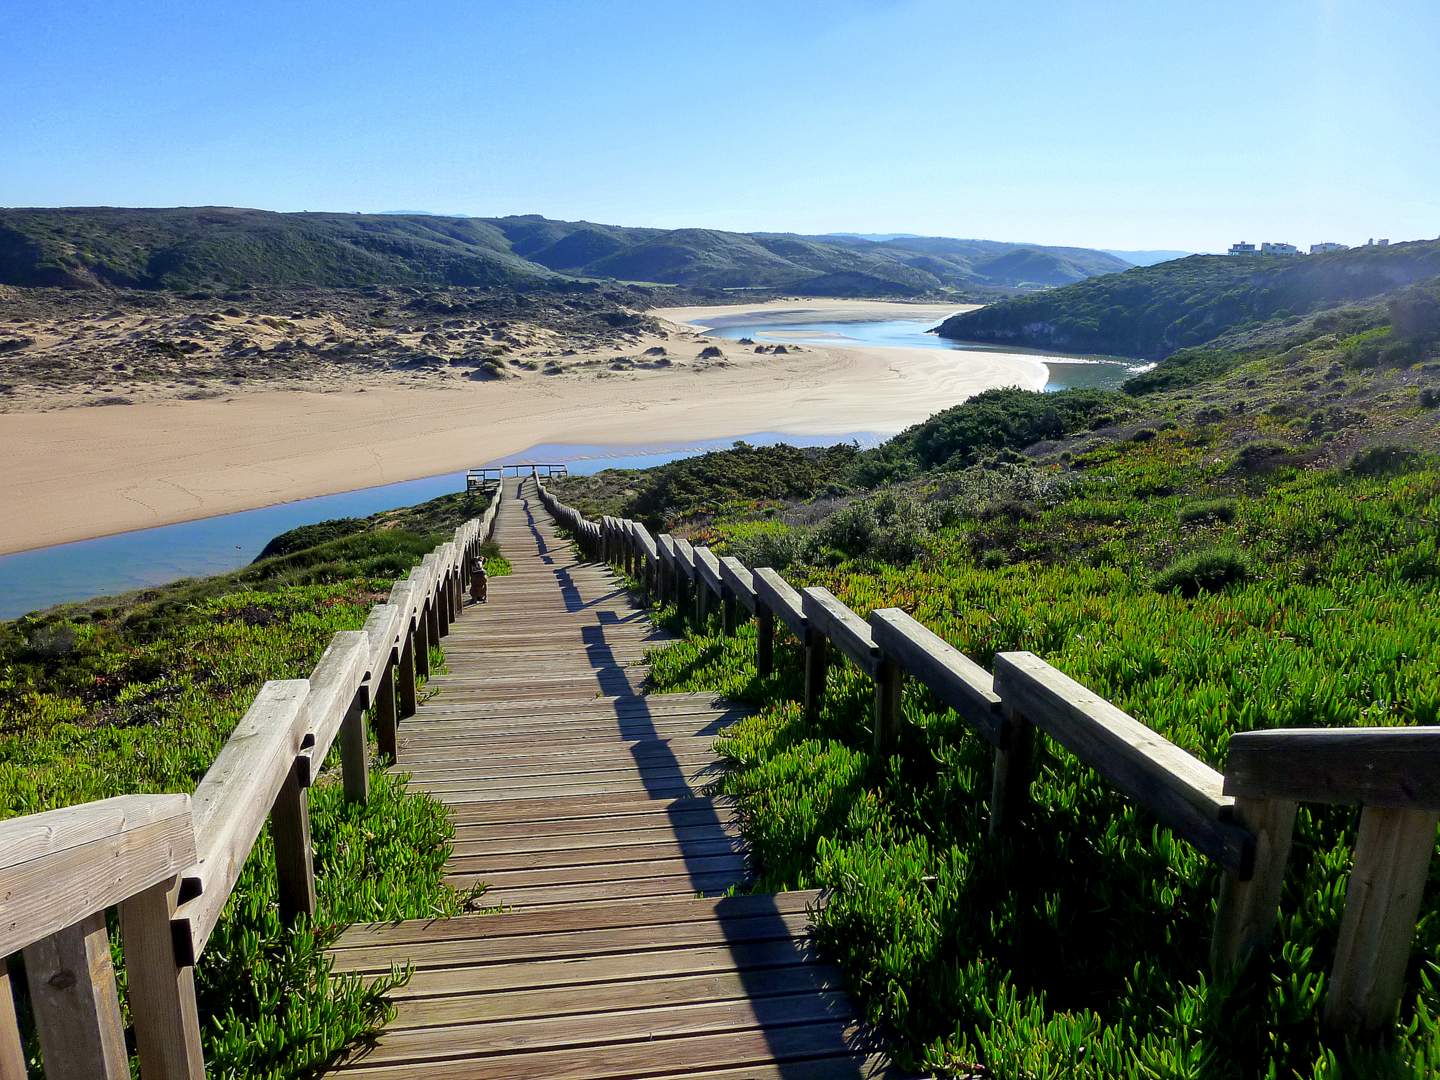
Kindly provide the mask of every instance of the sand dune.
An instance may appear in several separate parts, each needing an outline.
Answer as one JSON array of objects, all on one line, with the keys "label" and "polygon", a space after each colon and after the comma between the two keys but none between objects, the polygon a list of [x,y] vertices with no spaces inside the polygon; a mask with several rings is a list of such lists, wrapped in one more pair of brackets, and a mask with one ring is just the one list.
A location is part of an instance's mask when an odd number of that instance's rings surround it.
[{"label": "sand dune", "polygon": [[[0,414],[0,491],[8,510],[0,524],[0,552],[9,552],[435,474],[484,463],[547,442],[647,445],[772,431],[843,436],[856,431],[894,432],[991,386],[1044,386],[1045,365],[1009,356],[967,356],[962,365],[948,352],[924,349],[813,347],[786,356],[762,355],[724,342],[725,360],[701,365],[688,356],[703,344],[681,327],[664,344],[679,361],[669,368],[616,371],[594,369],[556,377],[428,388],[387,386],[383,381],[331,386],[323,392],[301,389],[238,392],[229,398]],[[706,308],[656,313],[667,318],[703,318]],[[805,301],[806,307],[835,304],[854,311],[849,302]]]}]

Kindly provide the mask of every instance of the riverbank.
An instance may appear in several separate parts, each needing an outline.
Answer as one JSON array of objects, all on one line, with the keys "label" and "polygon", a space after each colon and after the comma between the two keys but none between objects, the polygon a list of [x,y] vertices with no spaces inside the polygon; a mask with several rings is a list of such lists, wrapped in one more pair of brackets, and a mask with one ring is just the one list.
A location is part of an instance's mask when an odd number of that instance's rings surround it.
[{"label": "riverbank", "polygon": [[[613,367],[614,351],[574,356],[563,374],[486,382],[448,381],[431,386],[394,386],[378,380],[319,388],[243,391],[221,398],[0,414],[0,453],[10,465],[0,486],[8,511],[0,528],[0,554],[448,472],[513,454],[543,441],[620,445],[728,437],[755,431],[844,436],[856,431],[895,432],[991,386],[1044,386],[1046,366],[1005,357],[957,364],[943,351],[902,348],[809,346],[779,357],[722,341],[720,357],[699,358],[712,343],[676,321],[677,309],[654,313],[672,324],[662,340],[667,365]],[[869,308],[842,301],[803,302]],[[630,351],[643,363],[644,349]]]}]

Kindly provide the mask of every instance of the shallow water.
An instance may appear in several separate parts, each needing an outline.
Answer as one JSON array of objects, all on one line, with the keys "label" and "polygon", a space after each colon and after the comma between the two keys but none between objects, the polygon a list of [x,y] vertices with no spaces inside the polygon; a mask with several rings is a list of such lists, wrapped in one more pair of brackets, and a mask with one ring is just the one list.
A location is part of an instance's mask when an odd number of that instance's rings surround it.
[{"label": "shallow water", "polygon": [[[298,526],[341,517],[360,517],[465,490],[465,471],[458,472],[296,501],[246,511],[0,556],[0,619],[8,619],[55,604],[123,592],[237,569],[251,562],[272,537]],[[758,445],[786,442],[795,445],[825,445],[854,440],[869,447],[884,437],[872,433],[816,437],[763,432],[691,443],[620,446],[541,444],[508,458],[477,464],[494,466],[503,460],[566,463],[572,473],[585,475],[609,468],[642,468],[732,445],[737,438]]]},{"label": "shallow water", "polygon": [[761,343],[787,343],[842,346],[849,343],[896,347],[913,347],[944,350],[957,353],[956,362],[964,364],[965,354],[984,354],[989,358],[1012,356],[1019,362],[1039,360],[1046,365],[1049,375],[1045,390],[1052,391],[1076,388],[1118,388],[1126,379],[1149,368],[1148,364],[1123,357],[1070,355],[970,342],[955,341],[927,332],[939,323],[932,319],[895,319],[872,321],[792,321],[779,313],[771,320],[754,311],[706,319],[709,334],[731,340],[749,338]]}]

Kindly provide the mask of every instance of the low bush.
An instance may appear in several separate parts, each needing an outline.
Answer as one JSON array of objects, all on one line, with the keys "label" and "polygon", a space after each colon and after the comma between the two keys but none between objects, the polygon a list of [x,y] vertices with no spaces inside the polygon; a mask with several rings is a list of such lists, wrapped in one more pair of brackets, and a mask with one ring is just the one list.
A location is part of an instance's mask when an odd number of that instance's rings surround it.
[{"label": "low bush", "polygon": [[1175,592],[1186,597],[1193,597],[1202,592],[1214,592],[1236,582],[1245,580],[1249,575],[1249,564],[1243,552],[1231,547],[1218,547],[1184,556],[1163,569],[1154,579],[1154,588],[1160,592]]},{"label": "low bush", "polygon": [[1181,524],[1205,524],[1217,522],[1228,522],[1234,519],[1238,504],[1234,498],[1216,498],[1196,501],[1183,506],[1176,515]]}]

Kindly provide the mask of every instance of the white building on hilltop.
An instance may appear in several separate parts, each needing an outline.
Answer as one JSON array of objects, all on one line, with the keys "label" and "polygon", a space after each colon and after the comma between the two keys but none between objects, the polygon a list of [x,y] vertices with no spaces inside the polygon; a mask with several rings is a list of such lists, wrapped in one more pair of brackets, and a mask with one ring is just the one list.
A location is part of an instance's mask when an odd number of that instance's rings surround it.
[{"label": "white building on hilltop", "polygon": [[1261,248],[1261,253],[1268,255],[1297,256],[1301,254],[1300,248],[1292,244],[1280,242],[1263,242]]},{"label": "white building on hilltop", "polygon": [[1312,255],[1348,250],[1348,245],[1334,242],[1321,242],[1310,245],[1309,253]]},{"label": "white building on hilltop", "polygon": [[1228,251],[1228,255],[1251,255],[1256,253],[1256,249],[1255,245],[1241,241],[1231,245]]}]

